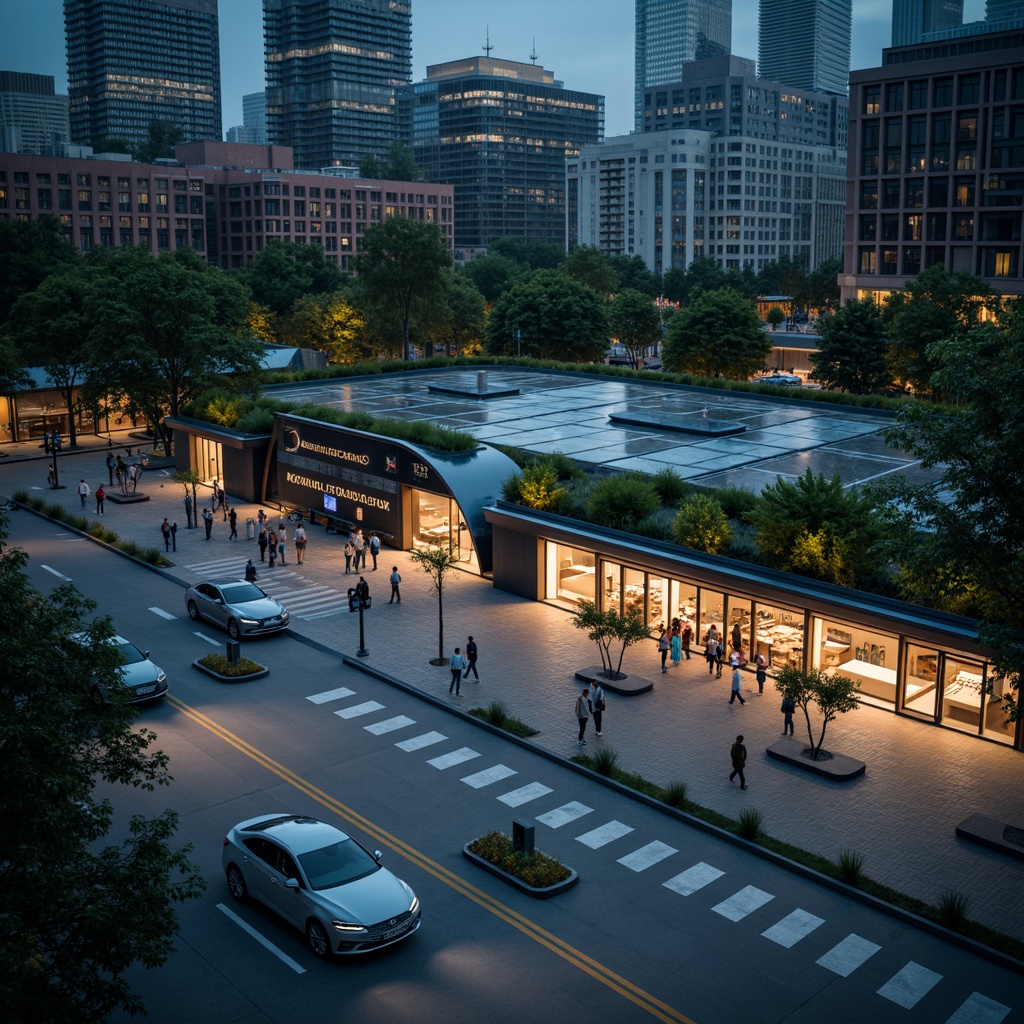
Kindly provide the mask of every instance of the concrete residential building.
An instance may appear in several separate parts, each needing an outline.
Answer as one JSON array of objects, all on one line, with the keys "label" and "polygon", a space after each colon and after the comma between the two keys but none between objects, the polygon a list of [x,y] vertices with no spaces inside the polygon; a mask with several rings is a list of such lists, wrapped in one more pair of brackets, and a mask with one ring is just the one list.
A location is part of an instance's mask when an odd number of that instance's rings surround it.
[{"label": "concrete residential building", "polygon": [[677,80],[684,63],[715,56],[728,55],[731,50],[732,20],[732,0],[635,0],[635,130],[642,130],[643,95],[647,87]]},{"label": "concrete residential building", "polygon": [[880,301],[923,269],[936,264],[978,275],[1002,295],[1024,295],[1024,29],[883,50],[883,66],[852,73],[849,172],[844,271],[840,281],[843,300],[868,297]]},{"label": "concrete residential building", "polygon": [[843,95],[847,94],[850,65],[852,20],[852,0],[760,0],[759,15],[758,74],[765,79],[785,83],[789,86]]},{"label": "concrete residential building", "polygon": [[892,47],[910,45],[921,42],[929,32],[961,26],[963,20],[963,0],[893,0],[892,21]]},{"label": "concrete residential building", "polygon": [[0,71],[0,152],[43,154],[57,154],[69,141],[68,96],[56,95],[53,76],[5,71]]},{"label": "concrete residential building", "polygon": [[151,121],[170,121],[180,127],[183,141],[222,137],[219,36],[217,0],[148,0],[144,4],[125,0],[64,0],[71,130],[71,142],[98,148],[108,136],[140,142],[146,138]]},{"label": "concrete residential building", "polygon": [[404,91],[411,110],[413,153],[427,180],[454,185],[457,210],[454,241],[458,250],[480,250],[495,238],[512,236],[565,245],[565,159],[577,156],[581,148],[603,139],[604,98],[567,88],[542,66],[480,56],[427,67],[427,78]]},{"label": "concrete residential building", "polygon": [[412,80],[412,35],[411,4],[394,0],[263,0],[268,142],[293,148],[297,165],[310,170],[339,165],[357,165],[365,156],[385,154],[392,143],[406,137],[396,106],[396,89]]}]

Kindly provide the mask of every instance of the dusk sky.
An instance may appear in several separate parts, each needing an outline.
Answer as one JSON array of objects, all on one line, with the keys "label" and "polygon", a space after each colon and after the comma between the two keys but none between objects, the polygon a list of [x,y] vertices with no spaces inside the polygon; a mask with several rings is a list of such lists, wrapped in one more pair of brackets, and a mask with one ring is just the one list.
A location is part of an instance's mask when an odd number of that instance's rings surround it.
[{"label": "dusk sky", "polygon": [[[632,129],[634,6],[629,0],[521,0],[490,5],[469,0],[413,0],[414,80],[423,79],[427,65],[481,54],[489,28],[494,57],[527,62],[535,41],[537,60],[567,86],[606,96],[606,136],[625,134]],[[25,4],[6,4],[5,31],[0,38],[0,69],[54,75],[58,92],[67,92],[62,1],[38,0]],[[219,0],[224,130],[242,123],[241,95],[263,89],[262,5],[259,0]],[[853,0],[853,69],[879,66],[882,48],[891,42],[891,0]],[[733,0],[733,53],[756,59],[757,0]],[[965,21],[984,18],[984,0],[965,0]]]}]

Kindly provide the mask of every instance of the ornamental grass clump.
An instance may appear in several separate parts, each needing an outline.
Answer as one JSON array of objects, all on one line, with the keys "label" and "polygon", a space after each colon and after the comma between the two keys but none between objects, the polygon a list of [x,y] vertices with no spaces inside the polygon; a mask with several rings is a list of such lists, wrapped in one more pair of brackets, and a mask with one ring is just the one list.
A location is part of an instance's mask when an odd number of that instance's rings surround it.
[{"label": "ornamental grass clump", "polygon": [[236,677],[248,675],[263,671],[264,667],[250,659],[242,657],[236,663],[232,663],[223,655],[215,653],[210,653],[199,659],[199,664],[223,676]]},{"label": "ornamental grass clump", "polygon": [[499,832],[492,832],[471,843],[468,848],[470,852],[494,865],[532,888],[543,889],[569,879],[571,871],[558,861],[536,850],[528,854],[514,849],[511,838]]}]

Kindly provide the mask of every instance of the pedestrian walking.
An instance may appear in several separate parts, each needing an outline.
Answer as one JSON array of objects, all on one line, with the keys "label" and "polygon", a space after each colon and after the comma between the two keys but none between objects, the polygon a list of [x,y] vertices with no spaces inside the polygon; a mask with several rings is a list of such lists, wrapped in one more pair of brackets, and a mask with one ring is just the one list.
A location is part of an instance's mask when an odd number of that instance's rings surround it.
[{"label": "pedestrian walking", "polygon": [[276,533],[271,529],[268,533],[268,564],[270,568],[276,568],[277,552],[277,546]]},{"label": "pedestrian walking", "polygon": [[277,552],[281,565],[285,565],[285,552],[287,537],[285,524],[282,521],[277,532]]},{"label": "pedestrian walking", "polygon": [[115,468],[115,475],[119,486],[123,494],[127,494],[127,465],[120,454],[116,457]]},{"label": "pedestrian walking", "polygon": [[105,493],[102,483],[99,483],[95,492],[96,510],[97,515],[104,515],[104,509]]},{"label": "pedestrian walking", "polygon": [[401,579],[397,566],[393,566],[392,572],[390,576],[391,592],[391,598],[389,604],[393,602],[397,603],[401,603],[401,599],[399,586]]},{"label": "pedestrian walking", "polygon": [[354,571],[359,572],[361,568],[365,569],[365,555],[366,557],[365,543],[361,530],[357,529],[352,536],[352,542],[355,550],[354,561]]},{"label": "pedestrian walking", "polygon": [[479,677],[477,668],[478,652],[478,646],[474,640],[473,636],[469,636],[467,641],[465,658],[467,662],[467,668],[464,676],[468,680],[471,672],[479,683]]},{"label": "pedestrian walking", "polygon": [[467,663],[460,653],[460,648],[456,647],[449,663],[451,672],[451,681],[449,692],[457,697],[461,696],[460,692],[462,675]]},{"label": "pedestrian walking", "polygon": [[731,686],[731,696],[729,702],[731,705],[738,697],[741,705],[746,703],[741,693],[742,681],[742,674],[739,666],[734,666],[732,675]]},{"label": "pedestrian walking", "polygon": [[682,625],[681,636],[681,647],[686,660],[690,660],[690,648],[693,636],[693,629],[689,622],[684,620]]},{"label": "pedestrian walking", "polygon": [[170,551],[170,544],[171,534],[169,520],[165,517],[162,522],[160,529],[165,545],[165,552]]},{"label": "pedestrian walking", "polygon": [[294,534],[294,542],[297,564],[304,564],[304,560],[307,541],[307,535],[301,523],[296,528]]},{"label": "pedestrian walking", "polygon": [[108,475],[109,477],[108,486],[113,487],[114,468],[116,464],[116,460],[112,452],[108,450],[106,457],[106,465],[108,469]]},{"label": "pedestrian walking", "polygon": [[51,489],[57,488],[56,487],[57,482],[55,465],[51,462],[48,466],[48,482]]},{"label": "pedestrian walking", "polygon": [[176,522],[172,522],[170,528],[171,539],[172,547],[172,551],[176,552],[176,540],[177,526]]},{"label": "pedestrian walking", "polygon": [[720,636],[716,642],[715,658],[716,678],[721,678],[722,672],[722,665],[724,654],[724,647]]},{"label": "pedestrian walking", "polygon": [[128,465],[127,469],[128,485],[127,490],[134,494],[136,486],[136,475],[137,471],[134,463]]},{"label": "pedestrian walking", "polygon": [[265,560],[268,544],[268,534],[265,525],[260,528],[257,540],[260,553],[260,560],[262,564]]},{"label": "pedestrian walking", "polygon": [[738,774],[741,784],[741,789],[747,789],[744,772],[747,753],[745,746],[743,742],[744,736],[739,734],[731,748],[730,756],[733,769],[729,777],[730,784]]},{"label": "pedestrian walking", "polygon": [[88,497],[91,492],[89,486],[83,478],[78,486],[77,492],[80,498],[81,506],[84,510],[86,503]]},{"label": "pedestrian walking", "polygon": [[670,635],[671,659],[674,666],[678,666],[682,659],[681,634],[681,623],[677,617],[672,620]]},{"label": "pedestrian walking", "polygon": [[782,700],[781,711],[784,716],[784,722],[782,734],[792,736],[794,733],[794,728],[793,715],[795,711],[795,703],[791,695],[785,695]]},{"label": "pedestrian walking", "polygon": [[758,653],[755,659],[756,671],[755,675],[758,686],[758,694],[763,695],[764,689],[764,685],[766,681],[766,669],[767,663],[763,654]]},{"label": "pedestrian walking", "polygon": [[670,649],[670,643],[667,631],[662,624],[658,644],[658,649],[660,653],[661,667],[661,673],[666,674],[668,670],[666,662]]},{"label": "pedestrian walking", "polygon": [[229,541],[233,540],[237,541],[238,537],[237,530],[237,512],[233,506],[228,513],[228,519],[230,528],[229,537]]},{"label": "pedestrian walking", "polygon": [[374,532],[369,541],[369,549],[372,560],[372,571],[377,571],[377,561],[380,550],[380,539]]},{"label": "pedestrian walking", "polygon": [[591,708],[589,697],[589,690],[585,687],[576,702],[575,712],[578,722],[579,729],[578,734],[578,746],[582,746],[586,745],[585,734]]},{"label": "pedestrian walking", "polygon": [[256,568],[250,557],[247,562],[245,568],[245,580],[250,583],[255,583],[258,577]]},{"label": "pedestrian walking", "polygon": [[354,589],[360,604],[365,609],[370,608],[370,596],[368,584],[364,577],[360,575],[359,581]]},{"label": "pedestrian walking", "polygon": [[590,698],[596,734],[598,736],[602,736],[602,727],[603,713],[605,709],[605,697],[603,689],[598,681],[596,681],[591,689]]},{"label": "pedestrian walking", "polygon": [[187,529],[191,529],[195,526],[194,513],[194,505],[192,497],[190,493],[186,492],[184,500],[184,506],[186,514]]},{"label": "pedestrian walking", "polygon": [[705,657],[709,666],[709,675],[714,673],[717,660],[718,639],[716,634],[713,636],[709,631],[705,638]]},{"label": "pedestrian walking", "polygon": [[202,518],[204,522],[205,534],[205,540],[209,541],[211,537],[213,522],[213,516],[212,511],[208,508],[203,508]]},{"label": "pedestrian walking", "polygon": [[352,562],[355,555],[355,548],[351,538],[346,542],[344,550],[345,560],[345,574],[348,575],[352,569]]},{"label": "pedestrian walking", "polygon": [[268,525],[268,517],[263,509],[258,509],[257,520],[260,530]]}]

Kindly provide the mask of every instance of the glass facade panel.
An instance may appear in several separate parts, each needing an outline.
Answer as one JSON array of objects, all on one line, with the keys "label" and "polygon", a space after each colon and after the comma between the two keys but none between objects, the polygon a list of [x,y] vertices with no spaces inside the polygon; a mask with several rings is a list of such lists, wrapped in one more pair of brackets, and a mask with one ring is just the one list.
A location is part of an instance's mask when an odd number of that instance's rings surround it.
[{"label": "glass facade panel", "polygon": [[700,620],[699,627],[696,631],[702,642],[704,642],[709,629],[713,624],[721,635],[724,631],[724,595],[704,588],[699,588],[699,602]]},{"label": "glass facade panel", "polygon": [[596,589],[595,556],[592,552],[547,541],[545,570],[546,576],[545,598],[575,610],[581,598],[596,602]]},{"label": "glass facade panel", "polygon": [[645,572],[628,567],[624,567],[624,605],[621,614],[626,615],[637,611],[643,619],[646,614],[645,608],[646,600]]},{"label": "glass facade panel", "polygon": [[948,653],[943,656],[942,669],[942,692],[941,707],[943,724],[976,734],[979,730],[984,691],[984,667],[981,663],[963,660],[953,653]]},{"label": "glass facade panel", "polygon": [[897,675],[898,638],[894,635],[872,631],[855,624],[818,617],[813,617],[810,662],[811,667],[838,672],[861,684],[861,698],[863,702],[891,709],[895,708]]},{"label": "glass facade panel", "polygon": [[728,622],[727,639],[725,644],[727,657],[734,651],[741,652],[744,658],[750,658],[751,644],[752,600],[746,597],[729,595],[727,599]]},{"label": "glass facade panel", "polygon": [[753,655],[761,654],[765,657],[770,671],[788,667],[802,668],[804,649],[804,613],[798,609],[782,606],[758,604],[756,608],[756,642]]},{"label": "glass facade panel", "polygon": [[450,552],[456,556],[460,562],[477,569],[478,565],[470,533],[463,520],[457,503],[449,497],[413,488],[411,507],[411,534],[413,546],[417,548],[429,547],[434,545],[447,546]]},{"label": "glass facade panel", "polygon": [[908,643],[906,647],[906,669],[903,690],[902,709],[908,712],[934,720],[936,708],[936,696],[939,667],[939,651]]},{"label": "glass facade panel", "polygon": [[1005,677],[992,678],[988,680],[991,692],[988,696],[985,708],[982,735],[995,740],[1009,744],[1014,742],[1016,725],[1009,720],[1007,712],[1003,710],[1004,694],[1010,693],[1010,683]]},{"label": "glass facade panel", "polygon": [[622,615],[621,572],[621,567],[618,563],[602,560],[601,566],[602,590],[603,595],[602,606],[604,610],[614,610]]}]

